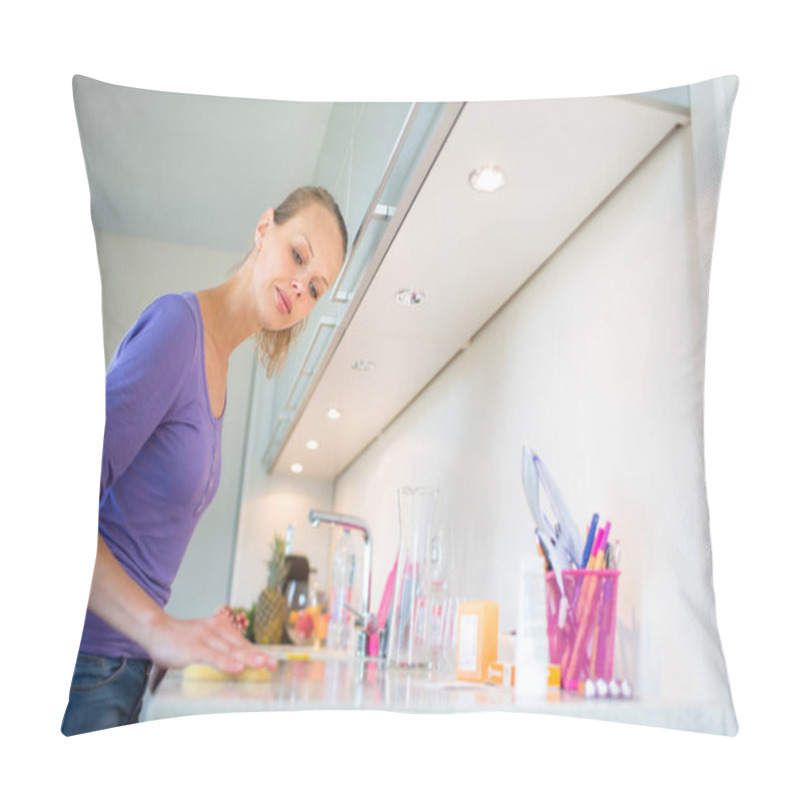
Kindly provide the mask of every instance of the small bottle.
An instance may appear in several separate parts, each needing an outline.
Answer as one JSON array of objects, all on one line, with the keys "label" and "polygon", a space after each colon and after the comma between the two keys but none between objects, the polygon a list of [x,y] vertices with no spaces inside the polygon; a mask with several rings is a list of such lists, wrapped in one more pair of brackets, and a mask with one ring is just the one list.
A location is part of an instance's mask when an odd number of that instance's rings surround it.
[{"label": "small bottle", "polygon": [[355,579],[355,554],[350,535],[350,530],[345,528],[334,550],[332,569],[330,608],[330,619],[327,631],[327,648],[335,650],[348,650],[350,642],[351,616],[346,606],[352,606],[352,598]]},{"label": "small bottle", "polygon": [[549,653],[547,629],[544,560],[534,552],[527,552],[522,556],[518,616],[515,649],[515,689],[517,694],[533,698],[542,698],[546,696],[549,667]]}]

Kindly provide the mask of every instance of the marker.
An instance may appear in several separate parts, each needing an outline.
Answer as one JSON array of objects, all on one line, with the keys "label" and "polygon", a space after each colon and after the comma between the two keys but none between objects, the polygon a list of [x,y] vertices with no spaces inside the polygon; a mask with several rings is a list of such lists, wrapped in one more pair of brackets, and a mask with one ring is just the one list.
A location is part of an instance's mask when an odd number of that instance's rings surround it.
[{"label": "marker", "polygon": [[581,568],[586,569],[592,554],[593,545],[599,519],[599,515],[595,513],[592,519],[590,529],[588,533],[586,543],[581,562]]},{"label": "marker", "polygon": [[605,569],[605,560],[608,552],[609,542],[608,543],[611,523],[607,520],[603,538],[601,545],[598,562],[597,569]]},{"label": "marker", "polygon": [[595,549],[591,560],[590,561],[590,569],[598,569],[600,568],[605,555],[605,548],[610,528],[610,522],[607,522],[604,528],[601,529],[595,541]]}]

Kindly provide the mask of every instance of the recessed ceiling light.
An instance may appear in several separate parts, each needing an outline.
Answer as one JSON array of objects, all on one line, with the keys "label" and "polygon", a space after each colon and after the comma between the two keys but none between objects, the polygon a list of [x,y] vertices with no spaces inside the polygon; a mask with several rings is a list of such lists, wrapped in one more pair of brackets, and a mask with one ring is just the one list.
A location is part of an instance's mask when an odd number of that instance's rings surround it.
[{"label": "recessed ceiling light", "polygon": [[356,371],[365,372],[369,371],[377,367],[374,361],[362,359],[358,359],[351,364],[351,368]]},{"label": "recessed ceiling light", "polygon": [[469,180],[470,184],[475,191],[484,192],[488,193],[497,191],[505,186],[506,182],[506,176],[502,169],[495,164],[489,163],[478,168],[472,171],[469,176]]},{"label": "recessed ceiling light", "polygon": [[309,440],[306,444],[306,447],[310,450],[317,450],[319,447],[319,443],[315,440],[311,439],[313,440]]},{"label": "recessed ceiling light", "polygon": [[405,289],[403,290],[399,290],[396,294],[396,301],[402,305],[410,307],[420,305],[425,299],[425,295],[423,292],[412,289]]},{"label": "recessed ceiling light", "polygon": [[335,420],[341,418],[341,412],[337,409],[332,407],[327,410],[326,415],[329,419]]},{"label": "recessed ceiling light", "polygon": [[291,472],[297,474],[301,473],[303,470],[303,465],[299,463],[293,463],[290,467]]}]

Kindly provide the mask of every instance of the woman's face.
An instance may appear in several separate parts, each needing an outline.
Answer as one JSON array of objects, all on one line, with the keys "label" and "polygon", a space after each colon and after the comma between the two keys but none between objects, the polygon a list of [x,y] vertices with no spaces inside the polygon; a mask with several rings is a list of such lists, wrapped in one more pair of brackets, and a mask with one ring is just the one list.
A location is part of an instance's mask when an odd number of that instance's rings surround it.
[{"label": "woman's face", "polygon": [[308,316],[318,299],[335,281],[344,260],[343,244],[337,223],[332,213],[320,203],[311,202],[282,224],[275,224],[273,209],[269,209],[261,219],[256,231],[256,254],[254,272],[257,311],[260,327],[272,330],[285,330]]}]

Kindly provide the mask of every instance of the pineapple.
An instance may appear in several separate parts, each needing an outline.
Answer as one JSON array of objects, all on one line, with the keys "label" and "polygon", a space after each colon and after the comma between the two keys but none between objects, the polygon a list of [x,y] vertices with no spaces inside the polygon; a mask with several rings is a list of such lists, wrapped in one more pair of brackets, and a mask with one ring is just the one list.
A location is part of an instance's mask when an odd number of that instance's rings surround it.
[{"label": "pineapple", "polygon": [[260,593],[256,606],[253,621],[254,640],[258,644],[275,644],[280,643],[289,611],[287,601],[281,591],[281,585],[286,575],[286,542],[284,537],[276,534],[274,540],[271,557],[268,563],[268,580],[266,588]]}]

